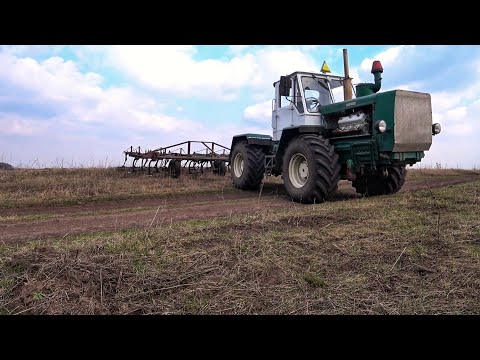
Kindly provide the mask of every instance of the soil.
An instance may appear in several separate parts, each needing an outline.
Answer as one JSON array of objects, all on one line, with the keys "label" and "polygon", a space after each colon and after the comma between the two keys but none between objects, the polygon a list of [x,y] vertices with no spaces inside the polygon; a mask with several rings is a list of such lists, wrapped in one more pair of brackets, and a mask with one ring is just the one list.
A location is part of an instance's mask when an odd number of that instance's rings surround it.
[{"label": "soil", "polygon": [[[32,215],[45,216],[45,219],[35,220],[11,219],[0,222],[0,242],[9,243],[54,237],[64,237],[68,235],[118,230],[138,227],[142,229],[151,225],[167,226],[173,222],[194,219],[205,219],[219,217],[227,217],[233,214],[250,213],[268,208],[284,208],[301,205],[292,202],[286,193],[283,185],[266,183],[261,192],[243,191],[235,190],[223,193],[209,194],[197,194],[147,199],[135,199],[108,201],[78,205],[49,207],[42,206],[8,209],[0,209],[0,217],[6,217]],[[479,176],[466,174],[464,175],[449,176],[415,179],[408,179],[400,192],[406,192],[452,185],[478,180]],[[330,201],[342,201],[359,196],[347,181],[341,181],[338,190]]]}]

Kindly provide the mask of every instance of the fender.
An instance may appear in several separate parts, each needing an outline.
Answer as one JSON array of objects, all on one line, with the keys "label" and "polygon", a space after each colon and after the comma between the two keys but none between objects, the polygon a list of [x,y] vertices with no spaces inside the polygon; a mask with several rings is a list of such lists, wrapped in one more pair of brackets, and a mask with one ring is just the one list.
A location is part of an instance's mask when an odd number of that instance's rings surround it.
[{"label": "fender", "polygon": [[273,146],[273,141],[271,135],[255,134],[249,133],[247,134],[243,134],[237,135],[233,137],[231,147],[230,149],[229,162],[231,162],[231,155],[233,152],[235,145],[239,142],[243,141],[247,141],[247,144],[257,145],[261,146],[266,154],[270,153]]}]

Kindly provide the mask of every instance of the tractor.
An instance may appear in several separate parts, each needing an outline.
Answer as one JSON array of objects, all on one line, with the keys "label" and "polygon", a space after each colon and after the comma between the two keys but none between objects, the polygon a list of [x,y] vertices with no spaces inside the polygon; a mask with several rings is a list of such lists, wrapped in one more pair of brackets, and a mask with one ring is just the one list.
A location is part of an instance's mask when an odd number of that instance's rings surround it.
[{"label": "tractor", "polygon": [[[344,76],[331,74],[325,61],[319,73],[298,71],[282,77],[274,83],[275,97],[272,102],[272,121],[273,135],[249,134],[235,135],[232,140],[229,162],[233,184],[237,189],[250,190],[258,189],[266,176],[281,176],[287,192],[293,201],[303,203],[325,202],[336,191],[340,179],[351,181],[357,193],[366,196],[392,194],[398,192],[405,182],[406,166],[420,162],[431,146],[433,135],[440,134],[441,124],[432,124],[431,96],[427,93],[399,90],[380,92],[383,69],[381,62],[377,60],[373,61],[371,72],[374,77],[374,83],[361,83],[353,86],[349,73],[347,49],[343,49]],[[335,96],[343,93],[343,100],[335,102]]]}]

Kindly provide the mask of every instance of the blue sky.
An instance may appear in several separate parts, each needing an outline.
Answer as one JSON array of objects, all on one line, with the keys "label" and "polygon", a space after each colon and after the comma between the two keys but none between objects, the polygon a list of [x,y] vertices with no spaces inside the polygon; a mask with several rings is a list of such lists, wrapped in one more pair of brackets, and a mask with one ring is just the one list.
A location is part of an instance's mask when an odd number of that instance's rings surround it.
[{"label": "blue sky", "polygon": [[185,46],[43,46],[0,46],[0,160],[16,166],[56,166],[60,164],[78,166],[121,165],[124,159],[122,151],[132,145],[151,149],[187,140],[214,141],[229,147],[233,135],[248,132],[271,134],[270,110],[273,93],[272,83],[281,76],[298,70],[318,71],[325,59],[333,73],[343,74],[342,48],[348,48],[350,68],[354,83],[372,81],[371,64],[374,59],[381,60],[384,68],[382,90],[401,89],[431,93],[434,122],[442,123],[442,134],[433,138],[433,143],[422,162],[421,166],[434,166],[438,163],[445,167],[480,168],[480,46],[347,45],[295,46]]}]

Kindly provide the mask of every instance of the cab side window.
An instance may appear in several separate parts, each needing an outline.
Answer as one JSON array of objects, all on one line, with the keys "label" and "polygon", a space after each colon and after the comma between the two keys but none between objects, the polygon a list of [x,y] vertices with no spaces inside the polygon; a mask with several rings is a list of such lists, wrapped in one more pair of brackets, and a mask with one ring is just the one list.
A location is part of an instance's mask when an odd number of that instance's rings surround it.
[{"label": "cab side window", "polygon": [[294,99],[294,103],[299,113],[304,113],[304,109],[303,105],[302,98],[300,90],[297,79],[295,79],[294,84],[294,92],[295,96]]}]

